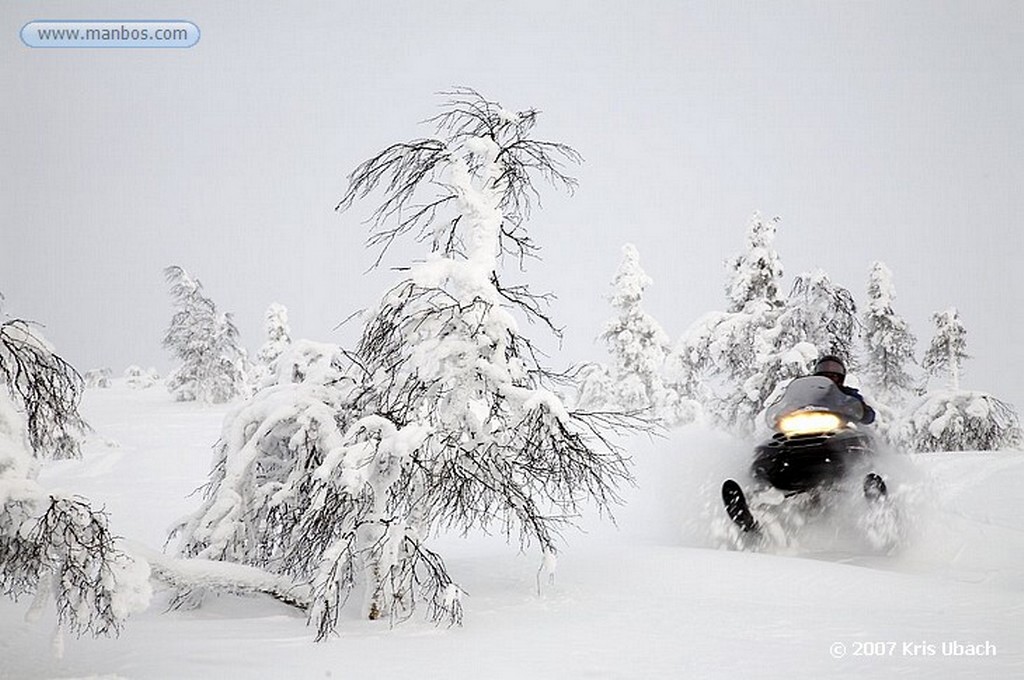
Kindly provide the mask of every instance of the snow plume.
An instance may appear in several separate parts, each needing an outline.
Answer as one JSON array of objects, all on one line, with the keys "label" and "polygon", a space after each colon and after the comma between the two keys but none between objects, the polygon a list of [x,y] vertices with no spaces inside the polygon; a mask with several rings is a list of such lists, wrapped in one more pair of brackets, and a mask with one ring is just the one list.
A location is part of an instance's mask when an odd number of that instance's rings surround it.
[{"label": "snow plume", "polygon": [[352,353],[301,341],[277,358],[277,384],[262,390],[228,417],[202,507],[182,521],[176,532],[181,555],[240,562],[311,586],[307,612],[320,640],[336,631],[339,614],[354,590],[361,589],[363,616],[401,621],[422,603],[434,621],[460,622],[462,592],[449,575],[443,558],[427,546],[436,531],[497,527],[553,557],[559,529],[574,520],[587,500],[605,509],[617,499],[616,486],[629,478],[625,459],[606,437],[616,417],[571,412],[552,389],[559,376],[539,365],[531,341],[520,333],[515,311],[554,327],[544,312],[543,299],[524,286],[503,287],[499,273],[502,255],[523,259],[537,250],[524,229],[537,175],[572,189],[575,181],[560,171],[560,161],[578,159],[571,147],[530,138],[537,112],[510,113],[468,89],[452,91],[446,110],[434,119],[441,137],[393,145],[356,168],[340,209],[383,185],[384,201],[374,213],[370,244],[384,247],[411,230],[430,240],[432,255],[412,267],[367,316],[360,342]]},{"label": "snow plume", "polygon": [[177,400],[221,403],[245,393],[248,361],[238,342],[238,333],[230,314],[219,313],[213,301],[204,295],[201,283],[181,267],[171,266],[164,270],[176,309],[162,343],[182,364],[168,376],[167,386]]}]

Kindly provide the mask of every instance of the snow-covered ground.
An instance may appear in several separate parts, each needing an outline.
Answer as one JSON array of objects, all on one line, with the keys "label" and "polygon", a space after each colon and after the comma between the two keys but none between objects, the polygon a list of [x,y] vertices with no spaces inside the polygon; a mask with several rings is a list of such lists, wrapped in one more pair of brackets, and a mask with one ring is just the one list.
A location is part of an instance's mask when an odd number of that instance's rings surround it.
[{"label": "snow-covered ground", "polygon": [[[62,657],[53,653],[53,618],[27,623],[28,601],[0,600],[0,678],[619,678],[1024,677],[1024,535],[1018,523],[1020,489],[1024,489],[1024,453],[956,453],[893,458],[885,470],[908,527],[904,545],[892,555],[873,550],[850,535],[820,531],[798,546],[763,553],[716,550],[715,532],[724,526],[716,495],[722,478],[742,474],[750,445],[693,427],[660,440],[639,439],[629,447],[636,463],[637,487],[624,491],[627,503],[618,513],[618,529],[586,519],[587,532],[568,534],[554,580],[538,579],[539,557],[493,537],[440,538],[437,545],[467,593],[464,626],[450,629],[414,619],[394,627],[347,616],[337,638],[317,644],[301,613],[268,598],[217,597],[193,611],[166,611],[166,594],[158,593],[150,610],[131,619],[119,639],[65,639]],[[114,531],[131,540],[159,549],[172,522],[198,504],[189,494],[204,481],[226,407],[213,408],[173,402],[162,386],[133,391],[116,380],[114,388],[87,390],[82,411],[94,429],[81,460],[47,464],[41,479],[47,486],[80,493],[108,510]]]}]

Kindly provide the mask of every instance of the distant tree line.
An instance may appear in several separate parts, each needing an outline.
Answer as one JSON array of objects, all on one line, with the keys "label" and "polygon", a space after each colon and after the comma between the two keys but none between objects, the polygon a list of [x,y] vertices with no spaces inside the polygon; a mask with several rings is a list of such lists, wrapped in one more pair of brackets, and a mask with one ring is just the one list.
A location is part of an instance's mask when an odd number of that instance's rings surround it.
[{"label": "distant tree line", "polygon": [[602,334],[612,358],[611,364],[591,364],[581,371],[580,403],[631,411],[645,410],[667,426],[702,418],[738,433],[749,434],[781,385],[808,372],[820,355],[833,354],[845,358],[855,380],[878,412],[877,431],[895,447],[912,451],[1004,449],[1021,445],[1020,419],[1011,405],[987,393],[961,389],[961,377],[966,359],[966,331],[955,307],[934,314],[935,334],[919,363],[916,358],[916,338],[905,319],[894,309],[895,291],[890,270],[882,261],[871,264],[862,308],[849,290],[834,283],[823,269],[797,275],[788,296],[783,297],[783,266],[773,244],[779,219],[767,220],[755,213],[748,227],[744,252],[727,262],[726,310],[709,313],[693,323],[676,344],[671,344],[662,326],[641,308],[643,291],[652,281],[640,267],[636,247],[626,246],[622,263],[612,282],[611,303],[617,314]]}]

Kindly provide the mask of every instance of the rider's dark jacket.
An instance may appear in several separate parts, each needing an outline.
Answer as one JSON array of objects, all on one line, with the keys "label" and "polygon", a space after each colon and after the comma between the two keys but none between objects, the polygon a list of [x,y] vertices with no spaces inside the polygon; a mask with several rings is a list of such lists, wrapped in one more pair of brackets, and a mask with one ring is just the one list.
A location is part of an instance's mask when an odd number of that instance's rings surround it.
[{"label": "rider's dark jacket", "polygon": [[847,395],[855,398],[860,402],[863,408],[863,413],[859,421],[864,424],[869,424],[875,421],[876,414],[873,408],[866,404],[863,397],[857,389],[855,388],[844,385],[838,385],[840,390]]}]

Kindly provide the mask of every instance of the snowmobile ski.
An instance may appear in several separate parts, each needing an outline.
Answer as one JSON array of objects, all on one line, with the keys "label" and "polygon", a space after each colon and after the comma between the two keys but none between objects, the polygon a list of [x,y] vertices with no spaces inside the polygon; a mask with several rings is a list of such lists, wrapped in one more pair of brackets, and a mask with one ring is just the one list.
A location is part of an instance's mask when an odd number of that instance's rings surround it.
[{"label": "snowmobile ski", "polygon": [[727,479],[722,485],[722,497],[726,511],[731,520],[745,532],[754,532],[758,531],[758,525],[750,510],[744,494],[738,483],[731,479]]}]

